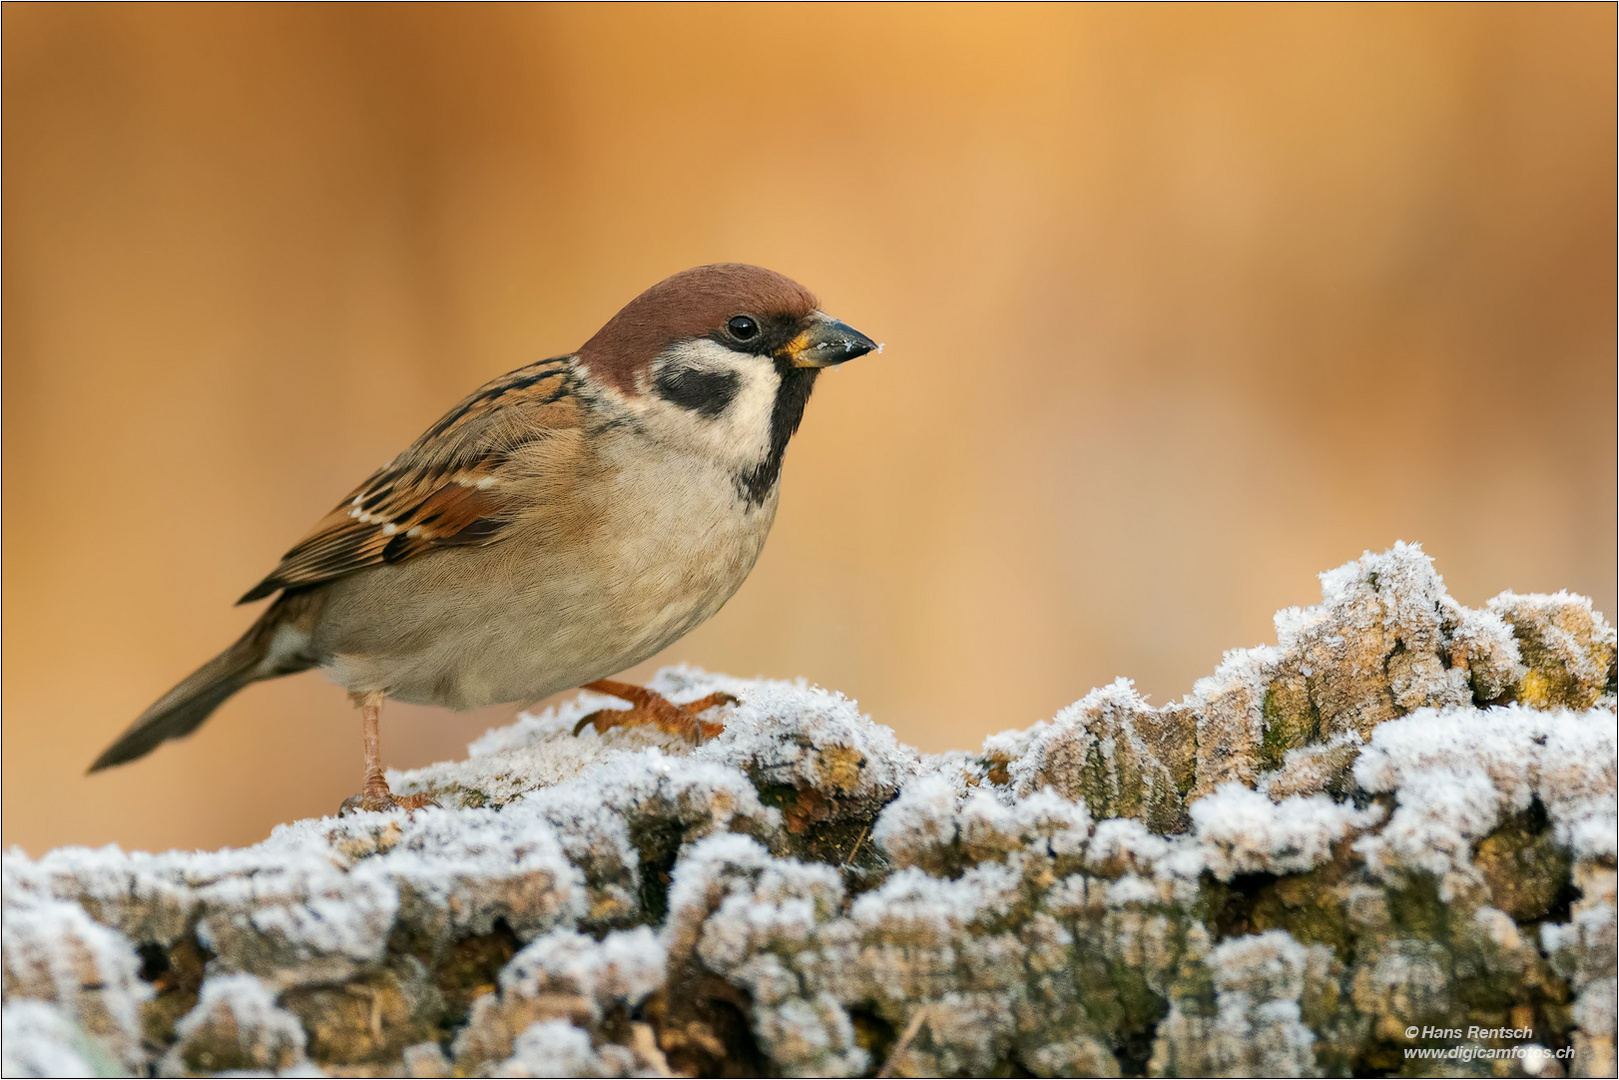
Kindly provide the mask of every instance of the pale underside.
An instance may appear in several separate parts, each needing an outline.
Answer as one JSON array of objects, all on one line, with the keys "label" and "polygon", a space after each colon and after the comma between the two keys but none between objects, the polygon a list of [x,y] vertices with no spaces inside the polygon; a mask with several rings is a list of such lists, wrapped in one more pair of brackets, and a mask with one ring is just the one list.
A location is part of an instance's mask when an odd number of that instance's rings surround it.
[{"label": "pale underside", "polygon": [[313,657],[335,682],[356,693],[381,691],[393,699],[463,709],[540,698],[626,669],[653,655],[713,615],[747,579],[774,519],[778,492],[751,506],[738,494],[737,468],[757,458],[776,378],[756,368],[745,373],[743,391],[726,415],[707,422],[653,397],[594,393],[589,404],[575,398],[575,419],[509,450],[491,492],[508,508],[495,542],[427,550],[397,563],[378,563],[328,581],[306,617],[278,632],[266,666],[296,651]]}]

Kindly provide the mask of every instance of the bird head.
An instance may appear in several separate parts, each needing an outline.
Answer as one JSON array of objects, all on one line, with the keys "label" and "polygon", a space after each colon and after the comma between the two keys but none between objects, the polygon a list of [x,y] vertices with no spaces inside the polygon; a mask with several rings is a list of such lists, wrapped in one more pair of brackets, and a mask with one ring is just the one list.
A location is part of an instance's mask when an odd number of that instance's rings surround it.
[{"label": "bird head", "polygon": [[742,493],[752,502],[762,501],[776,485],[785,447],[798,427],[818,373],[879,348],[877,342],[820,310],[813,294],[783,274],[744,264],[717,264],[686,270],[662,281],[630,302],[577,352],[577,361],[585,376],[614,396],[648,437],[719,462],[735,470]]}]

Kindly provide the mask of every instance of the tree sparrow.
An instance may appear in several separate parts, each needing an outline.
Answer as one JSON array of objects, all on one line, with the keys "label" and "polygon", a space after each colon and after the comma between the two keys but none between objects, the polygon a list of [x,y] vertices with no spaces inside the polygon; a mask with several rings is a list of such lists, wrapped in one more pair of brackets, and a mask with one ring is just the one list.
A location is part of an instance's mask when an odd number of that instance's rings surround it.
[{"label": "tree sparrow", "polygon": [[378,731],[383,698],[462,709],[537,699],[577,685],[631,701],[630,711],[606,710],[586,719],[598,728],[648,722],[698,739],[719,730],[697,716],[725,699],[721,694],[679,707],[652,691],[602,678],[648,658],[716,613],[752,570],[776,514],[783,454],[799,423],[819,371],[879,348],[870,338],[817,310],[813,294],[779,273],[742,264],[719,264],[678,273],[633,299],[577,352],[520,368],[479,388],[344,499],[240,603],[281,594],[241,638],[154,703],[91,765],[91,772],[139,758],[164,741],[192,733],[227,698],[250,683],[321,666],[360,706],[365,750],[365,789],[344,806],[372,809],[422,805],[423,797],[394,798],[384,778]]}]

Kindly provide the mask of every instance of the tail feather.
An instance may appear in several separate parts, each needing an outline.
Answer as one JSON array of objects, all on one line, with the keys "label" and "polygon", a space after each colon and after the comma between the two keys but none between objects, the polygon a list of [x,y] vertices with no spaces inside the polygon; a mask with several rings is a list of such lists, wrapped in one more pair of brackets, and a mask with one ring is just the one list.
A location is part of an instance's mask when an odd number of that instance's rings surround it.
[{"label": "tail feather", "polygon": [[[286,647],[297,641],[276,635],[279,628],[300,623],[308,607],[303,596],[283,596],[233,645],[192,673],[142,713],[122,735],[96,759],[89,769],[91,773],[137,759],[167,740],[181,738],[193,732],[227,699],[252,682],[314,667],[314,660]],[[270,656],[273,650],[287,655]]]}]

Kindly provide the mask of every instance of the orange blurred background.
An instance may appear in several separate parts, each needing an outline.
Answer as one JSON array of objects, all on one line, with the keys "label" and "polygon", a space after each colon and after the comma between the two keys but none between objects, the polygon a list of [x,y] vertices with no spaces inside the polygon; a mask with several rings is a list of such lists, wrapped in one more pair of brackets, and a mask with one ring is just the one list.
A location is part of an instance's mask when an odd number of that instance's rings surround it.
[{"label": "orange blurred background", "polygon": [[[823,380],[787,464],[780,517],[760,566],[724,612],[655,661],[811,680],[842,690],[924,750],[975,746],[986,732],[1028,724],[1122,673],[1160,702],[1179,697],[1231,647],[1273,641],[1272,612],[1318,599],[1315,573],[1401,539],[1424,541],[1457,598],[1476,606],[1500,590],[1579,590],[1615,611],[1615,10],[1613,5],[1479,6],[66,6],[12,4],[3,10],[4,840],[34,850],[69,842],[162,847],[252,842],[279,821],[332,811],[360,782],[359,726],[343,694],[315,673],[249,688],[194,737],[111,773],[84,778],[86,764],[154,698],[237,635],[255,613],[230,606],[348,489],[486,377],[576,347],[626,300],[673,270],[737,259],[786,271],[888,348]],[[389,706],[384,751],[400,767],[462,754],[465,741],[513,714]]]}]

